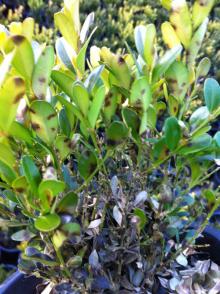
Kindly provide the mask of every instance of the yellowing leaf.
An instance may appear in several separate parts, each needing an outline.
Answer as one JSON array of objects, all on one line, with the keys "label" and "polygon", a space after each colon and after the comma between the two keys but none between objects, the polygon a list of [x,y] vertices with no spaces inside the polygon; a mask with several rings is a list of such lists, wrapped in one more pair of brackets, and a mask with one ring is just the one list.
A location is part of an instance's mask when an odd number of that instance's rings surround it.
[{"label": "yellowing leaf", "polygon": [[10,37],[6,44],[5,45],[5,49],[6,53],[8,53],[15,49],[15,54],[12,63],[15,68],[20,75],[26,79],[24,80],[30,81],[31,79],[34,66],[34,55],[32,47],[29,41],[24,36],[20,35],[15,35],[11,37]]},{"label": "yellowing leaf", "polygon": [[0,90],[0,131],[5,132],[7,133],[11,125],[15,118],[19,102],[25,93],[25,85],[24,80],[19,77],[11,77],[5,82],[3,86]]},{"label": "yellowing leaf", "polygon": [[162,35],[164,41],[166,45],[170,48],[172,48],[180,44],[181,43],[173,27],[170,23],[171,22],[164,22],[161,27]]},{"label": "yellowing leaf", "polygon": [[208,22],[208,18],[206,18],[198,29],[194,34],[192,39],[190,43],[189,49],[188,60],[189,64],[192,65],[197,57],[200,47],[201,49],[202,42],[204,38],[205,34],[207,30]]},{"label": "yellowing leaf", "polygon": [[78,49],[78,43],[79,37],[76,31],[72,22],[66,15],[62,10],[61,12],[55,13],[54,17],[56,26],[60,31],[62,35],[65,39],[73,48],[77,53]]},{"label": "yellowing leaf", "polygon": [[172,12],[170,16],[170,21],[173,26],[175,30],[177,35],[184,46],[185,48],[189,47],[192,35],[192,29],[191,18],[189,10],[187,4],[185,0],[173,0],[172,3]]},{"label": "yellowing leaf", "polygon": [[12,22],[11,24],[10,22],[9,29],[11,34],[16,35],[22,35],[22,23],[20,22]]},{"label": "yellowing leaf", "polygon": [[193,26],[195,30],[201,23],[202,23],[209,14],[215,2],[215,0],[205,0],[207,1],[196,0],[193,6],[192,15]]},{"label": "yellowing leaf", "polygon": [[30,17],[27,18],[26,17],[22,24],[22,32],[25,37],[30,41],[32,41],[33,36],[34,32],[34,19]]},{"label": "yellowing leaf", "polygon": [[79,6],[79,0],[64,0],[64,12],[68,18],[72,20],[74,27],[74,28],[78,35],[79,35],[80,31],[80,23]]}]

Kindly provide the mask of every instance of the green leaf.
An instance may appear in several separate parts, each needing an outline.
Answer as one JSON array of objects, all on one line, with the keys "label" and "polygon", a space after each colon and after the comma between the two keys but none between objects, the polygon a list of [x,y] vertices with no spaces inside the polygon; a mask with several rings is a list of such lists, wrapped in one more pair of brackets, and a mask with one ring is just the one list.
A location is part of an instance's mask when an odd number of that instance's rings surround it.
[{"label": "green leaf", "polygon": [[82,122],[84,122],[84,119],[81,113],[77,107],[71,103],[65,98],[62,96],[56,96],[57,100],[64,106],[65,106],[67,111],[68,111],[69,115],[74,115]]},{"label": "green leaf", "polygon": [[205,101],[209,111],[212,112],[216,110],[220,105],[220,87],[217,81],[211,78],[207,78],[204,85],[204,93]]},{"label": "green leaf", "polygon": [[210,135],[206,134],[203,135],[199,137],[194,138],[191,142],[188,143],[188,145],[181,148],[178,153],[182,155],[187,155],[196,153],[204,150],[210,147],[212,142],[212,138]]},{"label": "green leaf", "polygon": [[0,174],[3,180],[4,180],[9,184],[10,184],[15,180],[16,176],[16,174],[14,170],[7,164],[0,160]]},{"label": "green leaf", "polygon": [[84,116],[87,116],[89,107],[90,100],[89,99],[89,94],[87,90],[84,86],[84,85],[78,82],[77,82],[75,83],[74,83],[72,91],[73,91],[72,99]]},{"label": "green leaf", "polygon": [[41,181],[41,176],[39,171],[37,167],[31,157],[27,155],[24,155],[22,159],[22,166],[24,174],[29,184],[31,189],[35,195],[36,197],[38,193],[38,187]]},{"label": "green leaf", "polygon": [[115,147],[120,144],[124,142],[127,138],[129,134],[129,130],[122,122],[118,121],[115,121],[111,123],[106,132],[107,144],[111,147]]},{"label": "green leaf", "polygon": [[33,101],[30,107],[30,114],[32,127],[35,131],[38,136],[46,143],[51,144],[53,143],[57,134],[58,128],[58,119],[57,114],[55,110],[50,103],[49,103],[45,101]]},{"label": "green leaf", "polygon": [[150,105],[147,111],[147,124],[150,129],[154,128],[153,129],[156,127],[157,118],[157,114],[155,108],[151,105]]},{"label": "green leaf", "polygon": [[52,197],[57,196],[65,190],[65,183],[61,181],[52,179],[44,179],[46,180],[42,180],[40,184],[39,183],[38,191],[40,198],[41,196]]},{"label": "green leaf", "polygon": [[51,77],[54,81],[64,93],[72,99],[74,99],[73,93],[73,89],[74,81],[70,75],[69,77],[69,75],[57,70],[53,70],[51,74]]},{"label": "green leaf", "polygon": [[210,69],[211,66],[211,62],[209,58],[205,57],[199,62],[196,72],[196,80],[197,80],[201,77],[205,77],[208,73]]},{"label": "green leaf", "polygon": [[[67,112],[65,106],[64,109],[63,107],[59,113],[59,125],[61,130],[64,134],[65,136],[69,137],[71,132],[71,127],[70,122],[68,118]],[[75,115],[71,116],[71,121],[72,125],[74,125],[75,119],[74,120],[74,116]]]},{"label": "green leaf", "polygon": [[58,135],[55,141],[55,146],[57,149],[62,160],[64,160],[73,150],[72,146],[73,147],[74,147],[70,139],[64,135]]},{"label": "green leaf", "polygon": [[138,132],[139,134],[140,124],[140,119],[137,113],[133,110],[129,108],[124,108],[122,111],[123,120],[124,120],[127,126],[127,127],[131,129],[131,133],[134,139],[137,140],[138,140],[139,137]]},{"label": "green leaf", "polygon": [[80,157],[79,160],[78,165],[78,169],[81,176],[85,179],[87,179],[95,170],[97,166],[97,160],[95,154],[91,151],[84,151]]},{"label": "green leaf", "polygon": [[62,37],[63,38],[58,38],[56,42],[56,51],[58,56],[61,61],[69,70],[75,74],[76,73],[71,61],[71,60],[68,54],[68,48],[65,43],[66,42],[64,38]]},{"label": "green leaf", "polygon": [[1,143],[0,141],[0,160],[1,160],[7,164],[13,169],[14,166],[16,166],[16,160],[13,152],[10,146],[7,142]]},{"label": "green leaf", "polygon": [[91,93],[94,88],[96,85],[99,80],[100,82],[100,77],[104,69],[104,65],[101,65],[97,67],[91,71],[91,72],[84,83],[85,87],[87,88],[90,93]]},{"label": "green leaf", "polygon": [[7,133],[10,128],[12,123],[14,120],[16,116],[18,106],[21,98],[24,96],[25,92],[25,85],[24,80],[19,77],[10,77],[4,84],[0,90],[0,129],[3,133]]},{"label": "green leaf", "polygon": [[149,68],[152,68],[154,64],[155,56],[155,49],[156,33],[156,29],[154,25],[155,24],[150,24],[146,26],[140,25],[135,28],[135,42],[139,53],[146,62],[148,64]]},{"label": "green leaf", "polygon": [[107,123],[111,122],[112,117],[114,116],[117,109],[118,103],[120,103],[121,99],[121,95],[115,87],[112,87],[113,88],[109,89],[109,92],[105,95],[105,99],[103,113],[104,117],[107,122]]},{"label": "green leaf", "polygon": [[33,144],[33,139],[30,131],[25,126],[20,123],[16,121],[14,121],[11,125],[11,126],[8,133],[9,133],[9,135],[18,140],[23,141],[28,144],[31,145]]},{"label": "green leaf", "polygon": [[12,182],[12,188],[18,193],[24,193],[28,188],[28,183],[25,176],[21,176],[17,178]]},{"label": "green leaf", "polygon": [[62,231],[63,229],[64,231],[70,233],[68,234],[80,235],[81,231],[81,228],[79,224],[77,223],[66,223],[68,224],[64,224],[62,227]]},{"label": "green leaf", "polygon": [[77,204],[78,204],[78,198],[77,194],[76,194],[72,191],[70,191],[61,199],[57,206],[57,210],[59,213],[62,212],[70,213],[71,214],[75,212]]},{"label": "green leaf", "polygon": [[215,134],[214,139],[218,147],[220,147],[220,131],[219,131]]},{"label": "green leaf", "polygon": [[49,232],[55,230],[60,225],[61,221],[60,216],[56,214],[55,213],[53,214],[49,214],[42,216],[38,217],[35,221],[35,228],[40,231],[45,232]]},{"label": "green leaf", "polygon": [[88,120],[92,129],[94,129],[99,115],[104,101],[105,99],[105,86],[103,86],[98,89],[92,102],[92,104],[89,110],[88,115]]},{"label": "green leaf", "polygon": [[134,210],[134,215],[138,217],[140,220],[139,224],[138,225],[141,230],[144,229],[145,226],[147,222],[147,218],[145,213],[142,209],[136,208]]},{"label": "green leaf", "polygon": [[164,56],[159,59],[159,61],[155,67],[153,71],[153,79],[152,77],[153,82],[157,82],[167,70],[169,67],[176,59],[180,54],[182,50],[182,46],[180,45],[178,45],[174,47],[166,52]]},{"label": "green leaf", "polygon": [[187,56],[189,64],[194,64],[195,59],[198,57],[198,53],[200,49],[207,30],[208,23],[208,19],[205,19],[201,25],[196,32],[195,32],[191,41],[190,44],[188,51],[188,56]]},{"label": "green leaf", "polygon": [[94,33],[96,29],[96,27],[92,32],[87,40],[84,44],[82,48],[80,50],[76,59],[77,68],[80,72],[83,76],[85,72],[85,70],[86,53],[86,52],[90,41],[92,36]]},{"label": "green leaf", "polygon": [[149,83],[146,78],[147,77],[141,77],[134,81],[134,82],[132,85],[131,90],[130,101],[131,105],[138,106],[141,104],[143,110],[146,111],[150,104],[152,99],[152,95]]},{"label": "green leaf", "polygon": [[15,35],[11,37],[10,37],[6,45],[6,53],[12,51],[15,47],[15,54],[12,63],[15,68],[24,79],[28,81],[31,81],[32,74],[34,67],[34,55],[32,47],[30,43],[24,36],[20,35]]},{"label": "green leaf", "polygon": [[216,198],[215,194],[212,190],[208,189],[206,190],[205,191],[204,189],[203,194],[208,202],[209,205],[211,205],[215,204],[216,200]]},{"label": "green leaf", "polygon": [[207,120],[210,114],[208,108],[206,106],[202,106],[198,108],[192,113],[192,114],[189,121],[193,128],[194,128],[198,127],[201,123],[202,122],[205,120]]},{"label": "green leaf", "polygon": [[54,51],[52,46],[47,46],[43,51],[38,59],[33,71],[32,81],[32,85],[33,91],[37,98],[42,100],[46,100],[47,91],[49,80],[54,63]]},{"label": "green leaf", "polygon": [[168,100],[169,112],[171,116],[177,116],[179,109],[179,101],[176,99],[178,98],[176,98],[171,95],[170,94]]},{"label": "green leaf", "polygon": [[52,203],[54,197],[59,195],[60,193],[64,191],[65,187],[65,183],[61,181],[48,179],[46,180],[42,180],[38,188],[38,194],[41,201],[41,206],[43,210],[44,213],[46,213],[50,212],[51,203]]},{"label": "green leaf", "polygon": [[171,151],[175,150],[177,147],[181,138],[181,129],[178,123],[178,121],[175,117],[171,117],[167,119],[166,118],[164,130],[165,132],[165,140],[166,144]]},{"label": "green leaf", "polygon": [[188,88],[189,84],[189,72],[187,68],[182,61],[174,61],[173,63],[166,72],[165,75],[165,77],[168,83],[168,88],[170,91],[169,93],[171,94],[179,100],[181,100],[184,98]]}]

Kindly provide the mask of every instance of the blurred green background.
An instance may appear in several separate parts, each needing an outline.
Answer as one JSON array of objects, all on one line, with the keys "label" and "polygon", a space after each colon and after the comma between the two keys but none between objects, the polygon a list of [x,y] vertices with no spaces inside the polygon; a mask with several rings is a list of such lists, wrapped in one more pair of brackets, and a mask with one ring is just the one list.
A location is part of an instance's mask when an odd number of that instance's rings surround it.
[{"label": "blurred green background", "polygon": [[[95,12],[95,24],[98,28],[92,42],[93,45],[110,47],[114,51],[118,50],[125,47],[124,40],[128,42],[131,47],[134,47],[133,31],[135,26],[139,24],[155,23],[158,28],[163,21],[167,20],[167,11],[161,7],[159,0],[81,0],[81,17],[83,21],[88,14],[93,11]],[[53,28],[53,14],[59,10],[62,5],[63,0],[51,0],[47,1],[41,0],[5,0],[0,2],[0,17],[1,23],[6,25],[12,21],[17,21],[29,16],[34,18],[36,22],[35,33],[35,38],[42,42],[53,43],[57,32]],[[216,0],[216,4],[211,14],[208,33],[199,57],[207,56],[211,59],[212,65],[212,71],[210,74],[220,80],[220,0]]]}]

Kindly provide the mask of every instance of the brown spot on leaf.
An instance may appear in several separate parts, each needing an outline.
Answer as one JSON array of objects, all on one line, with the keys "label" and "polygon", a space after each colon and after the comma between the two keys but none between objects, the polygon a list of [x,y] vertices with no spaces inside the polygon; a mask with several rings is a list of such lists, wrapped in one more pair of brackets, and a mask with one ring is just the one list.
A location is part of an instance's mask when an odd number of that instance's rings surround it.
[{"label": "brown spot on leaf", "polygon": [[92,163],[91,165],[90,163],[89,172],[91,175],[93,171],[94,172],[96,168],[96,164]]},{"label": "brown spot on leaf", "polygon": [[22,193],[24,192],[24,188],[20,187],[17,187],[15,190],[17,191],[15,192]]},{"label": "brown spot on leaf", "polygon": [[23,96],[24,95],[23,91],[22,93],[17,94],[14,99],[13,104],[17,104]]},{"label": "brown spot on leaf", "polygon": [[105,100],[105,107],[107,107],[111,105],[111,97],[114,95],[110,92],[106,95]]},{"label": "brown spot on leaf", "polygon": [[65,138],[64,140],[64,144],[65,143],[69,142],[69,138]]},{"label": "brown spot on leaf", "polygon": [[24,82],[22,78],[18,77],[16,77],[15,79],[14,77],[14,82],[15,86],[19,87],[24,86]]},{"label": "brown spot on leaf", "polygon": [[51,129],[52,133],[53,132],[56,130],[53,126]]},{"label": "brown spot on leaf", "polygon": [[25,37],[21,35],[16,35],[12,37],[12,39],[15,45],[19,46],[21,44],[25,41]]},{"label": "brown spot on leaf", "polygon": [[45,95],[46,94],[42,93],[38,95],[38,99],[39,97],[42,101],[43,100],[45,99]]},{"label": "brown spot on leaf", "polygon": [[168,156],[169,154],[169,150],[167,148],[165,151],[165,155]]},{"label": "brown spot on leaf", "polygon": [[44,84],[46,82],[46,78],[45,77],[41,77],[38,79],[41,84]]},{"label": "brown spot on leaf", "polygon": [[141,91],[141,95],[144,95],[146,93],[146,89],[142,89]]},{"label": "brown spot on leaf", "polygon": [[31,123],[32,128],[35,130],[36,130],[40,129],[40,125],[36,123]]},{"label": "brown spot on leaf", "polygon": [[118,64],[121,65],[125,63],[125,61],[123,57],[121,55],[118,59]]},{"label": "brown spot on leaf", "polygon": [[47,120],[50,120],[56,116],[56,113],[51,113],[53,114],[48,115]]},{"label": "brown spot on leaf", "polygon": [[31,107],[29,110],[29,111],[34,114],[36,114],[35,109],[34,111]]}]

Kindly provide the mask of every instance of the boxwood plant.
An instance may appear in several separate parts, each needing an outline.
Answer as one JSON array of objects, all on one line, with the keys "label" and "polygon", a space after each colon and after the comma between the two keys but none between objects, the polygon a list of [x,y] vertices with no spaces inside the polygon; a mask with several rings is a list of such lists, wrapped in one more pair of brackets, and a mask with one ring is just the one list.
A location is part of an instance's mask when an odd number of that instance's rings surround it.
[{"label": "boxwood plant", "polygon": [[218,190],[213,190],[208,178],[219,169],[220,133],[210,136],[211,123],[217,119],[220,113],[220,85],[210,77],[202,83],[210,68],[210,62],[206,57],[197,63],[196,58],[204,36],[208,22],[207,18],[214,1],[207,1],[205,5],[196,0],[191,10],[185,1],[161,1],[170,11],[170,21],[162,24],[163,39],[169,48],[163,57],[157,48],[155,25],[140,26],[135,29],[136,52],[127,45],[127,52],[122,55],[116,55],[107,48],[91,47],[89,55],[87,49],[95,29],[89,30],[94,22],[94,13],[89,14],[82,27],[79,20],[79,0],[65,0],[63,10],[55,14],[55,24],[62,35],[57,39],[55,48],[33,41],[33,20],[29,18],[14,26],[14,31],[1,26],[0,39],[1,60],[0,69],[0,177],[1,195],[0,202],[1,226],[17,228],[11,239],[21,242],[24,249],[19,260],[19,270],[42,277],[53,293],[117,293],[157,293],[158,279],[174,262],[182,266],[187,264],[186,250],[192,247],[219,203]]}]

